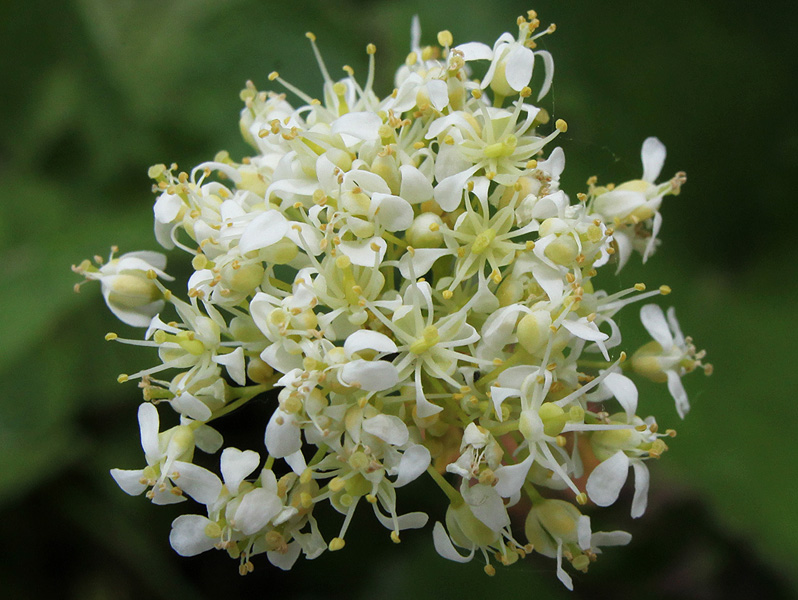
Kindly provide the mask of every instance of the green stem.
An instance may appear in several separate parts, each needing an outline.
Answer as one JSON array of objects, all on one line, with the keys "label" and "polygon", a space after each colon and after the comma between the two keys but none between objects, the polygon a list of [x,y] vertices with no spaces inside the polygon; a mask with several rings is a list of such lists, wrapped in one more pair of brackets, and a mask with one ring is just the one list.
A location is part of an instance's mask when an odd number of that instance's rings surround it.
[{"label": "green stem", "polygon": [[431,464],[427,469],[427,471],[433,479],[450,500],[452,506],[455,507],[463,503],[464,501],[461,495]]},{"label": "green stem", "polygon": [[523,488],[527,494],[531,501],[533,505],[541,504],[545,499],[536,489],[531,482],[528,481],[524,483]]},{"label": "green stem", "polygon": [[309,466],[313,466],[319,462],[327,455],[328,447],[324,445],[319,446],[317,451],[314,455],[311,460],[308,464]]},{"label": "green stem", "polygon": [[214,412],[210,418],[205,422],[208,423],[239,408],[258,395],[273,388],[273,384],[261,384],[259,385],[249,386],[245,388],[239,388],[247,391],[243,396],[221,408]]}]

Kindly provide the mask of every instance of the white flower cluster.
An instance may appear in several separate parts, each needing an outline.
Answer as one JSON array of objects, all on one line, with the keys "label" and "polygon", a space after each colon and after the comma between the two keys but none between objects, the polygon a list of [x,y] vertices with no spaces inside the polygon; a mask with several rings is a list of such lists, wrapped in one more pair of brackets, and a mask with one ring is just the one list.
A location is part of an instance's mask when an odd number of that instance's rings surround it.
[{"label": "white flower cluster", "polygon": [[[702,356],[681,333],[671,310],[666,317],[656,304],[642,306],[641,318],[654,340],[626,359],[615,316],[625,305],[671,291],[666,286],[647,292],[643,284],[611,294],[593,286],[597,268],[614,263],[619,270],[636,249],[645,260],[656,249],[663,197],[678,193],[685,175],[657,184],[666,149],[655,137],[642,144],[643,178],[614,186],[591,182],[574,200],[558,185],[565,161],[562,149],[544,150],[568,126],[560,119],[550,128],[548,114],[526,100],[545,96],[554,75],[552,56],[536,47],[540,23],[533,11],[518,19],[518,36],[504,33],[492,47],[477,42],[455,45],[448,30],[438,33],[438,46],[420,48],[416,21],[410,55],[395,75],[395,90],[382,100],[373,92],[375,46],[370,45],[368,78],[362,86],[347,66],[345,79],[334,81],[308,33],[324,78],[323,99],[313,99],[272,72],[270,76],[304,103],[297,109],[280,93],[259,91],[249,82],[242,93],[241,131],[256,153],[237,164],[225,152],[185,173],[159,164],[149,171],[156,183],[155,234],[162,246],[188,252],[193,269],[185,301],[166,289],[165,256],[142,251],[74,267],[87,278],[100,281],[107,306],[126,324],[148,328],[143,340],[107,339],[156,348],[161,364],[119,380],[139,380],[145,399],[138,412],[146,467],[110,472],[123,490],[164,505],[192,498],[202,510],[175,519],[169,541],[178,553],[188,557],[216,547],[239,561],[242,575],[252,570],[251,557],[264,552],[272,564],[288,570],[302,553],[307,559],[342,548],[354,512],[363,499],[397,543],[403,530],[426,526],[426,513],[399,513],[397,491],[427,472],[447,497],[446,519],[432,528],[434,546],[443,557],[464,563],[479,554],[493,575],[492,560],[508,566],[533,550],[556,559],[558,578],[571,588],[562,558],[584,571],[603,546],[628,543],[627,532],[594,533],[578,505],[615,503],[632,466],[635,483],[632,517],[644,514],[649,476],[646,463],[667,449],[654,417],[639,418],[635,374],[667,383],[682,418],[689,407],[680,377],[701,365]],[[265,431],[265,455],[228,446],[221,453],[220,476],[192,463],[195,447],[209,454],[221,450],[224,439],[209,423],[268,392],[274,410],[269,422],[252,424]],[[337,534],[325,541],[313,509],[326,501],[344,516]],[[179,414],[179,424],[160,432],[158,405]],[[482,82],[470,78],[471,62],[488,64]],[[524,518],[526,539],[518,542],[510,524]]]}]

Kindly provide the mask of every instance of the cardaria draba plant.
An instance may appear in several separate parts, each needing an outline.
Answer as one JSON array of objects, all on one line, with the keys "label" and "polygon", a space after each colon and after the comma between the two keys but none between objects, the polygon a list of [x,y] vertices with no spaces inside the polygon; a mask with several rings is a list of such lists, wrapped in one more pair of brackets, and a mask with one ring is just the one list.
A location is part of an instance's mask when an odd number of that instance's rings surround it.
[{"label": "cardaria draba plant", "polygon": [[[669,293],[667,285],[647,292],[644,284],[611,293],[593,286],[599,268],[621,269],[636,251],[644,261],[657,249],[663,199],[681,191],[683,172],[658,184],[666,150],[656,137],[643,142],[641,179],[603,186],[594,179],[572,198],[559,186],[566,159],[561,148],[548,149],[567,125],[529,102],[546,96],[554,73],[553,58],[534,41],[550,32],[532,12],[518,19],[518,35],[502,34],[492,47],[476,42],[455,45],[450,31],[439,32],[436,46],[421,47],[418,23],[414,22],[411,53],[395,75],[395,89],[382,99],[373,91],[376,47],[368,44],[369,66],[366,82],[358,82],[348,66],[345,79],[333,80],[309,32],[324,81],[322,97],[314,99],[273,73],[269,75],[302,104],[297,108],[281,93],[259,91],[249,82],[242,92],[241,132],[255,153],[237,162],[224,152],[188,171],[153,165],[155,234],[162,247],[188,253],[193,270],[184,295],[170,290],[164,254],[138,251],[74,267],[87,279],[100,281],[106,304],[123,323],[147,329],[141,341],[109,334],[107,339],[157,350],[158,365],[118,379],[138,382],[145,398],[138,411],[144,459],[141,469],[110,471],[122,490],[163,505],[191,500],[189,512],[174,520],[169,542],[180,555],[190,556],[216,548],[236,559],[245,575],[259,553],[280,569],[343,547],[355,509],[367,504],[397,543],[403,531],[427,526],[425,513],[400,514],[400,489],[426,474],[438,485],[448,506],[445,519],[431,527],[434,547],[446,559],[462,562],[481,557],[488,575],[534,551],[556,559],[557,576],[570,589],[573,583],[562,562],[585,572],[602,547],[629,543],[629,533],[594,532],[585,508],[614,504],[632,468],[634,483],[631,517],[645,513],[650,461],[668,449],[654,416],[638,417],[637,375],[667,384],[682,418],[690,408],[680,377],[702,365],[703,356],[681,332],[672,309],[665,313],[655,304],[643,304],[639,316],[654,340],[627,356],[615,317],[627,305]],[[222,417],[262,395],[274,406],[269,423],[251,423],[265,434],[262,449],[223,448]],[[339,527],[317,522],[315,507],[328,501],[343,517]],[[220,476],[192,463],[196,450],[219,455]],[[469,75],[471,62],[488,63],[481,82]]]}]

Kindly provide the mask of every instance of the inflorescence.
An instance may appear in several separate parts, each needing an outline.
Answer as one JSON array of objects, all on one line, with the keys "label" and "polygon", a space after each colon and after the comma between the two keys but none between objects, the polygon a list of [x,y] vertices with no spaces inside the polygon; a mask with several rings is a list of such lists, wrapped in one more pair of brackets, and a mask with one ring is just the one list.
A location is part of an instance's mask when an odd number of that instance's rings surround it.
[{"label": "inflorescence", "polygon": [[[160,364],[118,379],[138,382],[145,399],[137,412],[146,467],[110,471],[123,491],[166,505],[193,499],[195,513],[175,518],[169,542],[180,555],[191,556],[215,548],[239,561],[241,575],[253,570],[252,556],[263,553],[274,566],[289,570],[301,553],[308,559],[343,548],[352,516],[364,501],[397,544],[404,530],[426,527],[426,513],[399,514],[398,491],[426,473],[440,488],[448,506],[445,521],[432,526],[433,545],[441,556],[462,563],[481,556],[488,575],[534,551],[556,559],[557,576],[570,589],[573,583],[562,562],[584,572],[603,547],[628,543],[631,536],[624,531],[596,532],[581,507],[613,505],[632,467],[635,487],[630,516],[639,518],[646,511],[649,460],[661,457],[674,430],[660,431],[654,416],[639,417],[636,376],[666,383],[682,418],[690,408],[680,377],[698,368],[711,372],[670,311],[645,303],[639,314],[653,340],[627,356],[615,315],[627,305],[671,292],[667,285],[648,291],[643,283],[611,294],[593,285],[599,267],[622,268],[635,251],[645,260],[657,249],[663,198],[680,193],[684,173],[657,184],[666,153],[661,141],[649,137],[642,146],[642,178],[617,185],[599,185],[594,177],[574,201],[558,185],[565,161],[562,148],[546,149],[568,127],[528,101],[546,96],[554,74],[553,58],[534,41],[549,32],[532,11],[518,20],[518,36],[505,33],[490,47],[477,41],[454,46],[451,32],[438,33],[438,46],[421,47],[418,23],[414,22],[411,53],[395,74],[395,90],[383,99],[373,91],[376,48],[370,43],[367,81],[361,86],[349,66],[337,82],[330,76],[311,33],[307,33],[324,79],[322,99],[312,98],[274,73],[268,77],[301,100],[296,109],[282,93],[258,91],[250,81],[242,92],[241,132],[256,154],[236,162],[225,152],[187,172],[165,165],[153,165],[155,236],[163,247],[189,253],[193,269],[185,300],[169,290],[163,253],[135,252],[81,263],[74,271],[100,283],[107,306],[124,324],[147,329],[142,341],[108,334],[107,339],[157,349]],[[192,463],[194,452],[219,453],[225,441],[210,423],[265,394],[275,410],[263,428],[266,453],[226,446],[220,453],[220,476]],[[344,516],[334,535],[323,534],[313,509],[326,501]],[[160,430],[161,411],[178,414],[180,423]],[[489,65],[481,82],[469,75],[473,61]]]}]

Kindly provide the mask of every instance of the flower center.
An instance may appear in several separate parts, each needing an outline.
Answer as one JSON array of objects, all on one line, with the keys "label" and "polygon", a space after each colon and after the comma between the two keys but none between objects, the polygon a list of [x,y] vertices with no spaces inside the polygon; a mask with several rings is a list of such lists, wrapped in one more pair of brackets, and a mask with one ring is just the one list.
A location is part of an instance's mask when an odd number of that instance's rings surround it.
[{"label": "flower center", "polygon": [[440,336],[437,328],[431,325],[424,329],[420,338],[413,342],[410,347],[410,352],[417,355],[424,353],[437,344],[440,340]]}]

